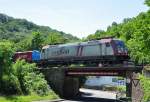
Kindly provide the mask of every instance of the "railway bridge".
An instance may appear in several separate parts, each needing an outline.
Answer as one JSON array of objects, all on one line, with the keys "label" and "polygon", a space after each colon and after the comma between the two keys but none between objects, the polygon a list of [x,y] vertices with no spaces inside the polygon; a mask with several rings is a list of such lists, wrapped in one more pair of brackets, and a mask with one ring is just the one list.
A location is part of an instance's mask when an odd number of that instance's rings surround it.
[{"label": "railway bridge", "polygon": [[40,68],[39,70],[44,73],[45,76],[49,83],[56,93],[57,93],[62,97],[72,97],[78,94],[79,92],[79,83],[80,85],[78,78],[82,76],[121,76],[125,78],[126,78],[126,96],[132,98],[132,102],[140,102],[140,101],[142,97],[142,90],[139,81],[138,77],[138,73],[141,73],[143,67],[141,66],[116,66],[114,67],[54,67]]}]

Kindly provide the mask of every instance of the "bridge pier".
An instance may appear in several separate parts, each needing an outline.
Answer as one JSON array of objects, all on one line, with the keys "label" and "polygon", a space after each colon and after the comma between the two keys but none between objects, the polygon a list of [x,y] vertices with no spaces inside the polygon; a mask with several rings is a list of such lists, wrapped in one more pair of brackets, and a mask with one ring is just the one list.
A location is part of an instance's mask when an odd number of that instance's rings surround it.
[{"label": "bridge pier", "polygon": [[63,92],[63,97],[68,98],[76,96],[79,92],[79,82],[78,78],[66,77],[65,76],[64,85],[63,89],[64,87]]},{"label": "bridge pier", "polygon": [[78,78],[76,78],[70,77],[65,75],[65,69],[63,68],[43,68],[39,70],[44,74],[46,79],[48,82],[48,83],[51,87],[56,93],[57,94],[61,97],[63,98],[66,97],[64,98],[72,97],[76,96],[79,92],[79,82]]},{"label": "bridge pier", "polygon": [[127,97],[131,97],[132,102],[141,102],[142,101],[143,93],[142,87],[140,83],[139,74],[134,72],[128,72],[127,70],[126,75],[126,80],[127,78],[126,87],[126,95]]}]

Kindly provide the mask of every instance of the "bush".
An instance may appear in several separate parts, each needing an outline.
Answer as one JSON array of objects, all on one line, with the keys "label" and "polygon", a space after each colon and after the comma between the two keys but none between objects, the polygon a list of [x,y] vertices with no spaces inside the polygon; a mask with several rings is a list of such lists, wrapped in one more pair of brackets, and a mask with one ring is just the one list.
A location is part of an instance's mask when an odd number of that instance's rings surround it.
[{"label": "bush", "polygon": [[7,94],[16,92],[20,93],[19,85],[18,83],[18,79],[14,76],[11,74],[12,70],[12,58],[11,60],[14,50],[12,46],[14,45],[10,42],[5,40],[4,39],[1,43],[0,41],[0,92],[2,93],[6,92],[4,93]]},{"label": "bush", "polygon": [[117,89],[117,91],[122,92],[126,92],[126,86],[118,86]]},{"label": "bush", "polygon": [[34,92],[39,95],[41,96],[46,95],[48,95],[50,91],[50,87],[47,85],[47,81],[46,81],[41,73],[37,75],[38,74],[33,73],[29,73],[27,76],[26,75],[24,79],[25,87],[29,90],[27,91],[31,93]]},{"label": "bush", "polygon": [[13,73],[16,77],[17,76],[18,79],[21,86],[20,86],[22,90],[23,93],[25,94],[29,94],[29,92],[27,88],[25,86],[25,79],[24,79],[26,75],[27,77],[28,73],[32,73],[35,69],[36,68],[34,64],[29,64],[27,63],[23,60],[17,60],[16,63],[14,63],[12,67],[13,67]]},{"label": "bush", "polygon": [[2,87],[1,85],[2,88],[1,93],[7,95],[18,94],[22,94],[22,91],[20,87],[20,84],[17,77],[12,74],[8,75],[4,75],[2,79]]},{"label": "bush", "polygon": [[15,64],[13,65],[14,75],[16,75],[19,80],[21,87],[23,93],[26,94],[30,94],[35,93],[39,95],[48,95],[49,91],[50,93],[50,88],[47,83],[47,82],[44,78],[43,74],[40,73],[36,71],[36,66],[35,64],[31,64],[27,63],[23,60],[17,60]]},{"label": "bush", "polygon": [[140,80],[142,88],[143,86],[144,93],[143,102],[149,102],[150,100],[150,78],[148,78],[142,75],[140,75]]},{"label": "bush", "polygon": [[42,74],[36,71],[36,65],[34,64],[30,64],[26,62],[23,60],[17,60],[14,64],[12,61],[13,52],[15,51],[13,47],[13,43],[12,43],[8,41],[2,41],[4,42],[0,42],[0,93],[7,95],[18,94],[28,94],[35,93],[39,95],[48,95],[49,91],[50,93],[50,88],[47,83],[47,82],[44,78]]}]

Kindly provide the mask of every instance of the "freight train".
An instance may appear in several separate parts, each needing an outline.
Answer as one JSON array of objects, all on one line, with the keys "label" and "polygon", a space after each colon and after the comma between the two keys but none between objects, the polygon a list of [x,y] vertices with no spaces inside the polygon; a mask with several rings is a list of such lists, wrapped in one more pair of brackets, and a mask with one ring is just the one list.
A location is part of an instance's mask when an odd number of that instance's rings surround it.
[{"label": "freight train", "polygon": [[[49,62],[49,64],[70,63],[79,62],[83,63],[87,63],[91,62],[96,63],[122,63],[129,60],[128,52],[126,47],[123,41],[118,39],[110,38],[102,38],[102,39],[90,41],[78,43],[63,44],[55,45],[50,45],[44,46],[40,52],[36,51],[31,51],[29,56],[31,56],[30,58],[28,57],[23,57],[28,61],[36,61],[45,62]],[[19,57],[20,56],[24,56],[25,53],[28,55],[28,51],[24,53],[21,54],[23,55],[17,55],[19,56],[14,59],[18,59]],[[32,57],[33,55],[37,57]]]},{"label": "freight train", "polygon": [[13,60],[16,61],[18,59],[23,59],[27,61],[28,62],[33,62],[40,61],[41,57],[41,53],[39,51],[35,50],[31,51],[19,52],[17,52],[15,53],[13,57]]}]

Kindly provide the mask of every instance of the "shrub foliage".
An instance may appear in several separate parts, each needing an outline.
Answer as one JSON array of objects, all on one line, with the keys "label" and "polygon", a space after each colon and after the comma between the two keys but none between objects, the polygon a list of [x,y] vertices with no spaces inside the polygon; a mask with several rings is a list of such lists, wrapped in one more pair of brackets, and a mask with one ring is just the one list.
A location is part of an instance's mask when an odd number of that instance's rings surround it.
[{"label": "shrub foliage", "polygon": [[143,76],[145,75],[140,75],[140,81],[142,85],[144,92],[143,102],[149,102],[150,100],[150,78]]},{"label": "shrub foliage", "polygon": [[36,65],[34,64],[29,64],[23,60],[17,60],[15,64],[13,64],[13,74],[18,78],[20,85],[21,88],[23,93],[26,94],[31,94],[33,92],[39,95],[47,95],[49,93],[50,89],[50,88],[47,83],[47,82],[44,78],[43,74],[36,71]]},{"label": "shrub foliage", "polygon": [[7,41],[2,41],[4,42],[0,42],[0,65],[1,63],[0,70],[0,93],[8,95],[17,94],[30,94],[35,93],[39,95],[46,95],[50,92],[50,88],[47,83],[47,82],[44,78],[43,74],[42,74],[37,71],[36,70],[36,65],[34,64],[30,64],[26,62],[23,60],[17,60],[14,64],[12,61],[13,51],[14,53],[13,44],[11,42]]}]

